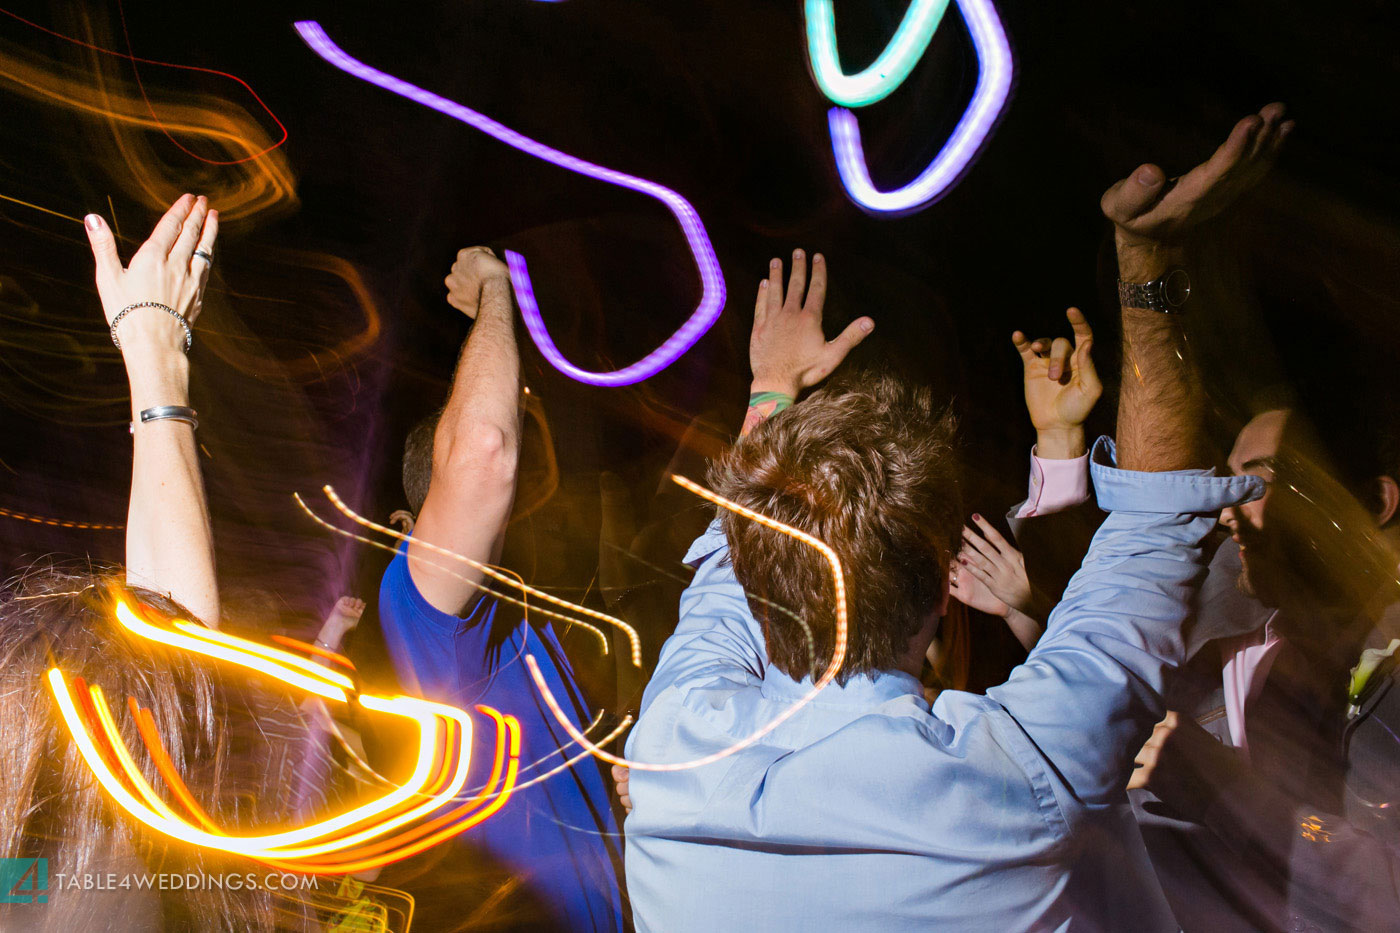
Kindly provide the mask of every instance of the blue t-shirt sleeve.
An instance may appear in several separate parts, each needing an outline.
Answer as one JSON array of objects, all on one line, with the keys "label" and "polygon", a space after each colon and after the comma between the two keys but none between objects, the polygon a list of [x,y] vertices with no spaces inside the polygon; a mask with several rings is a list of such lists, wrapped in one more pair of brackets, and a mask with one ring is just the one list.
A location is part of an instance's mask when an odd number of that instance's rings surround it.
[{"label": "blue t-shirt sleeve", "polygon": [[458,617],[434,608],[420,593],[412,579],[405,550],[401,549],[387,568],[381,582],[379,608],[381,628],[397,676],[405,691],[435,701],[458,704],[483,690],[493,674],[498,652],[491,649],[490,636],[498,605],[494,597],[484,594],[473,603],[464,617]]}]

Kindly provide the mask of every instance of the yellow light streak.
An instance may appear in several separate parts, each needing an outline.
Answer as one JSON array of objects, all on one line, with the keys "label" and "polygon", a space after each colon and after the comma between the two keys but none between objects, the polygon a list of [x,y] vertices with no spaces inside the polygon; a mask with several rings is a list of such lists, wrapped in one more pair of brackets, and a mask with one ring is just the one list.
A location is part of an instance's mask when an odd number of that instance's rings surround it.
[{"label": "yellow light streak", "polygon": [[630,642],[632,664],[638,668],[642,667],[642,659],[640,638],[635,629],[619,618],[573,603],[511,579],[505,574],[492,567],[426,541],[412,538],[392,528],[381,525],[358,514],[342,500],[331,486],[327,485],[322,487],[324,493],[335,508],[348,518],[365,527],[404,542],[412,542],[420,547],[464,563],[490,577],[546,602],[616,627],[626,634]]},{"label": "yellow light streak", "polygon": [[150,624],[136,615],[124,601],[119,600],[116,605],[116,616],[123,626],[137,635],[169,646],[224,660],[265,673],[277,679],[327,699],[346,703],[346,693],[342,688],[328,684],[319,675],[312,677],[282,666],[278,663],[240,649],[183,633],[169,631]]}]

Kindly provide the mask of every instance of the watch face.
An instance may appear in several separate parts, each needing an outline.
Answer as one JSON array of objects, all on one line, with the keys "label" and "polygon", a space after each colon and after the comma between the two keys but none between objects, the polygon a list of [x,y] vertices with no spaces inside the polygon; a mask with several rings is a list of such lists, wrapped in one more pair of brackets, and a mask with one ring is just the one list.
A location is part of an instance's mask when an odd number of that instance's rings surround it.
[{"label": "watch face", "polygon": [[1185,304],[1190,294],[1191,289],[1189,276],[1184,269],[1176,269],[1169,272],[1161,281],[1161,294],[1169,307],[1178,308]]}]

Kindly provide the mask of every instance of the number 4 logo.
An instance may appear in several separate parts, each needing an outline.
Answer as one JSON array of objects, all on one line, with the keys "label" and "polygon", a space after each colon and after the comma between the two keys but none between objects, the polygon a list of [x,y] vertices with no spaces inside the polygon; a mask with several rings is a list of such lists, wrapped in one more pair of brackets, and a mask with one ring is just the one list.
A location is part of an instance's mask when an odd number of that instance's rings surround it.
[{"label": "number 4 logo", "polygon": [[0,903],[16,904],[47,903],[48,877],[46,858],[0,858]]}]

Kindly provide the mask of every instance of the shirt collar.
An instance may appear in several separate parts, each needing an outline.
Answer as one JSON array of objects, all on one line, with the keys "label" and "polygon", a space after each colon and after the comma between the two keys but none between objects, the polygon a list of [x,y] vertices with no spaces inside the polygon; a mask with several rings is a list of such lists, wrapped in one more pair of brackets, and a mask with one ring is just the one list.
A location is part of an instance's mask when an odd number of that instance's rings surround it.
[{"label": "shirt collar", "polygon": [[701,535],[692,543],[683,560],[686,565],[694,567],[716,552],[722,549],[727,551],[727,541],[721,524],[721,520],[717,514]]},{"label": "shirt collar", "polygon": [[[851,708],[872,708],[911,694],[923,703],[923,687],[919,680],[903,671],[888,670],[879,672],[877,677],[864,674],[852,676],[843,686],[834,681],[826,687],[811,701],[812,705]],[[809,675],[799,683],[770,664],[766,668],[761,688],[762,695],[767,699],[782,701],[793,701],[801,699],[811,690],[814,682]]]}]

